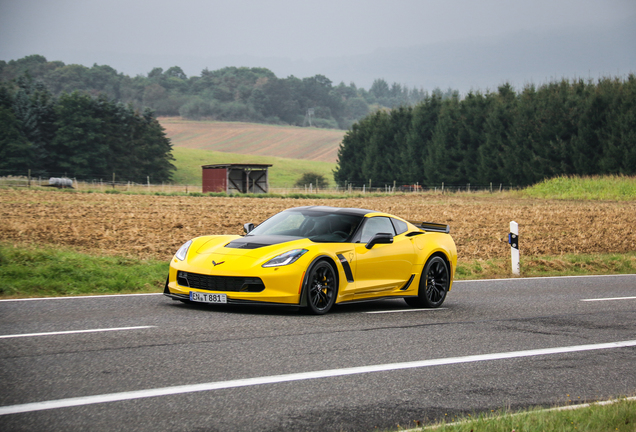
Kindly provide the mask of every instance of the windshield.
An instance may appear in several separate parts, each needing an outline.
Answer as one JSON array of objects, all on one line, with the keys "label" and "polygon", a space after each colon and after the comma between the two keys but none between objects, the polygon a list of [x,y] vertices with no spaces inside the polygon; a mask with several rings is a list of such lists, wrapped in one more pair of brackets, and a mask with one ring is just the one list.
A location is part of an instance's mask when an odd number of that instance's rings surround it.
[{"label": "windshield", "polygon": [[247,236],[277,235],[307,238],[315,242],[344,242],[351,238],[351,237],[362,220],[362,216],[329,213],[320,211],[314,211],[306,210],[304,211],[286,211],[275,215],[261,224],[249,233]]}]

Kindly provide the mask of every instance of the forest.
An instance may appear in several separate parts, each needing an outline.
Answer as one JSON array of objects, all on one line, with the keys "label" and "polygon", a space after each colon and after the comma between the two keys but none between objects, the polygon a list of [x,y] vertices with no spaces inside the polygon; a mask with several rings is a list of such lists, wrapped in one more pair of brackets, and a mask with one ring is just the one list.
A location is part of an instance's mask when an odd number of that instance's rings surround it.
[{"label": "forest", "polygon": [[23,174],[29,168],[33,175],[66,175],[82,178],[108,178],[117,172],[118,180],[168,182],[173,169],[171,147],[155,115],[180,115],[186,118],[254,122],[348,129],[339,149],[334,178],[340,186],[402,185],[482,187],[489,184],[521,187],[560,175],[636,174],[636,77],[563,80],[538,85],[528,84],[518,92],[509,84],[503,84],[495,91],[472,91],[462,96],[453,90],[428,92],[377,79],[368,91],[353,84],[334,84],[325,76],[277,78],[269,69],[228,67],[215,71],[203,70],[200,76],[187,77],[178,65],[165,70],[158,68],[132,78],[104,65],[82,66],[47,60],[35,54],[18,60],[0,61],[0,175]]},{"label": "forest", "polygon": [[471,92],[462,98],[457,95],[444,99],[433,93],[414,106],[402,106],[389,111],[376,111],[353,125],[345,135],[338,152],[338,162],[334,175],[337,184],[355,186],[414,185],[438,187],[442,184],[466,187],[501,185],[517,187],[534,184],[544,179],[564,175],[588,176],[609,174],[636,175],[636,76],[631,74],[625,78],[602,78],[595,82],[581,79],[555,81],[538,86],[528,85],[518,92],[509,84],[501,85],[496,92]]},{"label": "forest", "polygon": [[23,176],[30,172],[33,177],[68,177],[80,179],[98,179],[124,181],[161,183],[169,180],[175,168],[172,164],[172,147],[161,126],[150,109],[138,112],[130,106],[114,101],[103,95],[92,96],[78,92],[64,93],[56,98],[43,83],[23,75],[17,79],[13,85],[0,84],[0,176],[15,175]]},{"label": "forest", "polygon": [[[179,66],[173,66],[166,70],[156,67],[144,75],[130,77],[106,65],[95,65],[91,67],[48,60],[40,55],[31,55],[18,60],[0,61],[0,82],[13,82],[26,73],[33,79],[44,83],[54,96],[77,91],[94,96],[101,94],[112,100],[131,105],[137,110],[152,109],[157,116],[179,116],[196,120],[204,118],[228,121],[238,121],[347,129],[355,122],[378,108],[391,108],[418,103],[428,95],[423,89],[405,87],[397,83],[389,84],[383,79],[376,79],[368,91],[358,87],[354,83],[334,85],[326,76],[318,75],[301,79],[293,76],[278,79],[272,71],[264,68],[229,67],[213,71],[204,69],[199,76],[187,76]],[[432,93],[445,97],[454,93],[450,89],[444,92],[436,88]]]}]

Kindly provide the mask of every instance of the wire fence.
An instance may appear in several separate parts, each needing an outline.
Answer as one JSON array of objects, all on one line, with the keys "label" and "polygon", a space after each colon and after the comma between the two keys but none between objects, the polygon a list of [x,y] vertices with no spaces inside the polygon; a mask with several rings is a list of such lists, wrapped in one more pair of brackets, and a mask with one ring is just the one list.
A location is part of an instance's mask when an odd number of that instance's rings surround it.
[{"label": "wire fence", "polygon": [[[105,181],[101,179],[85,180],[63,177],[48,177],[6,176],[0,178],[0,187],[19,188],[45,188],[72,189],[80,191],[88,191],[109,193],[113,192],[183,194],[203,194],[202,185],[195,185],[166,183],[156,184],[148,182],[141,183],[118,181]],[[481,184],[448,184],[442,183],[430,185],[413,184],[370,186],[366,184],[355,186],[350,182],[345,185],[340,185],[324,188],[318,188],[311,184],[300,187],[269,187],[269,193],[279,195],[308,194],[325,194],[344,195],[424,193],[435,194],[483,192],[497,193],[516,189],[518,188],[510,184],[497,183]]]},{"label": "wire fence", "polygon": [[73,178],[60,177],[62,178],[52,177],[48,178],[36,177],[5,176],[7,177],[0,177],[0,187],[27,188],[43,188],[72,189],[80,191],[87,191],[106,192],[115,190],[120,192],[173,193],[201,193],[202,189],[201,185],[183,185],[168,183],[155,184],[151,183],[142,183],[114,181],[106,181],[98,179],[90,180],[80,180]]}]

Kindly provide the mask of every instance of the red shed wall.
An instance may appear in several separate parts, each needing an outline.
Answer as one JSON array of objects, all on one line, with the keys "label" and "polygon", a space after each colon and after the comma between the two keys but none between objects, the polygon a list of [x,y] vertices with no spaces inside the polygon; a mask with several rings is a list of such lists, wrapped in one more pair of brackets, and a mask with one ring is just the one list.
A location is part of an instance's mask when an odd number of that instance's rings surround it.
[{"label": "red shed wall", "polygon": [[203,168],[202,171],[202,193],[211,192],[227,192],[227,168]]}]

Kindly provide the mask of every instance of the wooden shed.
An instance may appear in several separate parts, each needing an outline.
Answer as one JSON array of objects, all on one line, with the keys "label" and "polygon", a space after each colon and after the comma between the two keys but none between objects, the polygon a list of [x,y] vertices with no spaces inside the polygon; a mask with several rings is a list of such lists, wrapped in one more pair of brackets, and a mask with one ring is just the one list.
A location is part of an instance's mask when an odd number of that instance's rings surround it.
[{"label": "wooden shed", "polygon": [[236,193],[268,193],[269,189],[268,172],[268,168],[272,166],[271,164],[217,164],[215,165],[206,165],[202,166],[202,192],[225,192],[229,194]]}]

